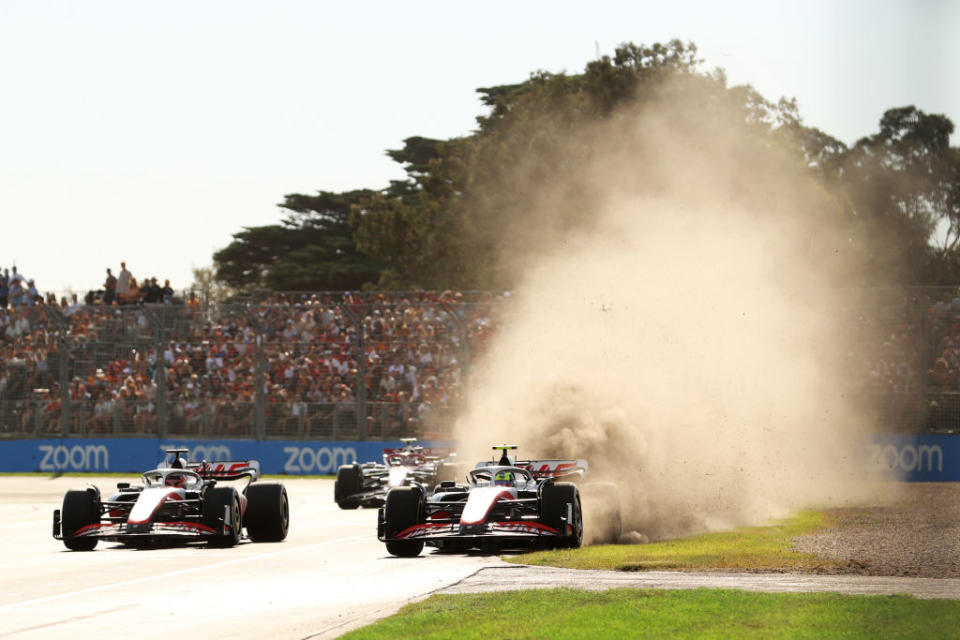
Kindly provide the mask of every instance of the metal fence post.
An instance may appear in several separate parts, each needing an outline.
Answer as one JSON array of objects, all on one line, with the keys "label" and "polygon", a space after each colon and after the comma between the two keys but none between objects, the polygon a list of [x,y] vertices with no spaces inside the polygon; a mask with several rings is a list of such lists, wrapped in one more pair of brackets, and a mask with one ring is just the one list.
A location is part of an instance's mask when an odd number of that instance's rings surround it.
[{"label": "metal fence post", "polygon": [[154,328],[155,338],[156,364],[154,375],[154,380],[156,387],[155,397],[157,417],[157,432],[159,438],[166,439],[168,435],[167,404],[166,363],[164,357],[164,339],[162,321],[154,312],[147,307],[143,307],[141,311]]},{"label": "metal fence post", "polygon": [[50,322],[56,325],[58,340],[58,382],[60,389],[60,432],[62,437],[67,437],[69,433],[71,402],[69,390],[70,373],[69,364],[70,353],[67,341],[67,332],[69,324],[69,320],[63,316],[57,306],[42,305],[41,309]]},{"label": "metal fence post", "polygon": [[367,407],[366,398],[367,394],[366,383],[366,360],[363,319],[358,316],[347,304],[341,303],[346,314],[354,326],[357,338],[354,344],[354,351],[357,363],[357,390],[355,400],[356,423],[358,440],[366,440]]},{"label": "metal fence post", "polygon": [[263,334],[258,329],[255,342],[256,346],[255,369],[255,436],[257,440],[264,440],[266,433],[265,390],[265,360]]},{"label": "metal fence post", "polygon": [[446,301],[442,301],[442,307],[454,320],[460,334],[459,362],[460,366],[460,382],[461,388],[466,387],[469,376],[470,366],[472,355],[468,340],[469,336],[469,328],[466,322],[459,312],[459,309],[455,309]]},{"label": "metal fence post", "polygon": [[243,305],[242,310],[244,315],[251,324],[256,334],[255,343],[255,390],[254,425],[255,439],[264,440],[266,435],[265,386],[265,356],[264,352],[265,342],[261,324],[254,313],[252,313],[247,305]]},{"label": "metal fence post", "polygon": [[919,415],[912,426],[918,433],[926,430],[930,417],[929,382],[927,378],[927,371],[934,368],[931,345],[933,332],[931,320],[925,309],[930,306],[930,301],[926,294],[922,294],[920,300],[914,299],[914,305],[919,307],[912,310],[919,317],[920,331],[920,346],[919,350],[920,370],[918,374],[918,388],[917,392],[920,399],[918,410]]},{"label": "metal fence post", "polygon": [[72,401],[69,388],[70,382],[69,368],[70,364],[70,352],[64,328],[62,326],[59,337],[59,373],[61,400],[60,407],[61,434],[65,437],[69,436],[69,431]]}]

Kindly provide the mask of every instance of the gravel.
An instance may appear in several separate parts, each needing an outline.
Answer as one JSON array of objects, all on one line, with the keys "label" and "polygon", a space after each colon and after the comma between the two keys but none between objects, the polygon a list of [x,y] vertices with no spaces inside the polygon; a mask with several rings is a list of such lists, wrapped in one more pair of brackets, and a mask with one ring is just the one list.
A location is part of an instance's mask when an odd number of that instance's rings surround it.
[{"label": "gravel", "polygon": [[829,510],[836,519],[836,526],[817,534],[796,538],[793,545],[796,550],[815,554],[841,562],[844,566],[839,570],[830,569],[825,572],[881,576],[904,576],[926,578],[960,578],[960,483],[913,483],[909,484],[890,485],[880,505]]}]

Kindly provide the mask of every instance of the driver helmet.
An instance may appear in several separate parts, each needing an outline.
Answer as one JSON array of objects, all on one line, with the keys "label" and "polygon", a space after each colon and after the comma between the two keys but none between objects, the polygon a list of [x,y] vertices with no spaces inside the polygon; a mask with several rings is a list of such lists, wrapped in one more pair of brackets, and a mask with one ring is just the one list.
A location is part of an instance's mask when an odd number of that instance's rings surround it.
[{"label": "driver helmet", "polygon": [[186,482],[186,478],[184,474],[180,473],[171,473],[166,476],[165,481],[165,485],[168,487],[183,488]]},{"label": "driver helmet", "polygon": [[496,486],[513,486],[515,478],[514,472],[507,470],[500,470],[495,473],[493,480],[493,484]]}]

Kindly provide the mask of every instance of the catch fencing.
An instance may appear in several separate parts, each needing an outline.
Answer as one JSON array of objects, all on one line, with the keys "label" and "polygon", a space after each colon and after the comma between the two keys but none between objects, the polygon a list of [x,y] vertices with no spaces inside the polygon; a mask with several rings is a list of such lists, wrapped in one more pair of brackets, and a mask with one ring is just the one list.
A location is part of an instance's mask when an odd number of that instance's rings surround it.
[{"label": "catch fencing", "polygon": [[391,439],[411,435],[423,438],[446,438],[476,355],[484,350],[502,306],[488,294],[292,294],[288,293],[218,305],[46,306],[5,310],[0,328],[0,438],[137,437],[224,439],[344,440]]},{"label": "catch fencing", "polygon": [[[411,435],[427,439],[448,439],[472,371],[501,327],[502,317],[512,298],[481,292],[298,293],[264,293],[225,304],[190,303],[131,306],[80,305],[71,307],[48,305],[0,310],[0,438],[169,438],[334,441],[388,440]],[[955,289],[915,288],[858,291],[850,296],[857,331],[847,347],[848,389],[883,433],[960,433],[960,296]]]}]

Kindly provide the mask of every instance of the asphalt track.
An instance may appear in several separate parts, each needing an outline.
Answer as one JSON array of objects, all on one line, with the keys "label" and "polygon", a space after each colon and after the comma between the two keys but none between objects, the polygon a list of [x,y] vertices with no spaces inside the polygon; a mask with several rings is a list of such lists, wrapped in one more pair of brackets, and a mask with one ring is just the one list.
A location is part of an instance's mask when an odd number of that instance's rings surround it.
[{"label": "asphalt track", "polygon": [[376,509],[342,511],[332,502],[332,480],[297,479],[285,480],[291,504],[291,527],[287,540],[281,543],[244,543],[231,549],[209,549],[202,545],[141,551],[102,541],[93,552],[70,552],[52,536],[52,511],[60,505],[65,490],[91,482],[107,494],[121,479],[0,475],[0,639],[123,637],[151,638],[196,637],[207,639],[266,636],[272,640],[333,637],[389,614],[412,599],[457,582],[486,566],[503,564],[496,556],[425,553],[416,559],[391,558],[376,537]]},{"label": "asphalt track", "polygon": [[291,529],[286,542],[270,544],[243,543],[233,549],[208,549],[204,545],[140,551],[101,542],[94,552],[70,552],[51,536],[53,509],[58,507],[66,490],[91,481],[107,493],[121,478],[51,478],[40,476],[0,476],[0,639],[73,638],[132,636],[145,639],[189,635],[207,639],[268,636],[269,640],[331,638],[394,612],[402,605],[434,592],[457,593],[561,586],[594,589],[625,587],[684,589],[704,586],[764,591],[829,591],[842,593],[911,594],[918,597],[960,599],[960,579],[774,574],[576,571],[508,565],[495,556],[436,553],[428,548],[418,559],[391,558],[375,537],[376,510],[341,511],[332,501],[332,480],[292,479],[285,481],[291,502]]}]

